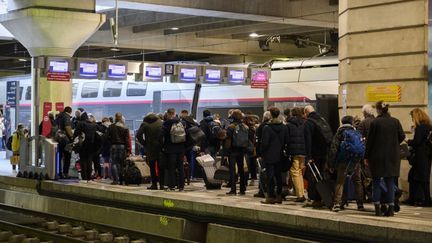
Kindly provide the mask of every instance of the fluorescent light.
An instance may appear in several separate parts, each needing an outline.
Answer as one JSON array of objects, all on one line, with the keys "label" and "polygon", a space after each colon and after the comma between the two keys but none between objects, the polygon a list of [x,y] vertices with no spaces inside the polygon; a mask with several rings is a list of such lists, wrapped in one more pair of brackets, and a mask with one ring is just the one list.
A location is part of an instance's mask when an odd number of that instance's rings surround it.
[{"label": "fluorescent light", "polygon": [[109,50],[113,51],[118,52],[121,50],[118,48],[114,47]]},{"label": "fluorescent light", "polygon": [[174,30],[179,30],[179,28],[178,27],[174,27],[170,29],[172,30],[176,31]]},{"label": "fluorescent light", "polygon": [[254,32],[249,35],[249,36],[253,38],[256,38],[260,36],[259,34],[258,36],[258,34]]},{"label": "fluorescent light", "polygon": [[22,62],[26,62],[27,60],[23,58],[19,58],[18,61]]}]

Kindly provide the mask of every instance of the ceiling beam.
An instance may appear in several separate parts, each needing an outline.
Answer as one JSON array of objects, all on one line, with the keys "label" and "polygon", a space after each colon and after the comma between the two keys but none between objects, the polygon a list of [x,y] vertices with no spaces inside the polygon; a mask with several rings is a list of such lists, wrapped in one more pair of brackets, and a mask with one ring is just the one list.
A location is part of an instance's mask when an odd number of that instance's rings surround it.
[{"label": "ceiling beam", "polygon": [[[223,18],[238,19],[251,21],[268,22],[294,25],[319,27],[328,28],[338,28],[338,6],[331,6],[328,0],[306,0],[298,1],[276,0],[269,1],[267,0],[256,0],[252,2],[249,0],[220,0],[216,1],[200,0],[184,0],[180,1],[168,0],[119,0],[119,8],[126,9],[133,9],[160,12]],[[108,0],[98,0],[98,5],[105,7],[112,7],[114,1]]]}]

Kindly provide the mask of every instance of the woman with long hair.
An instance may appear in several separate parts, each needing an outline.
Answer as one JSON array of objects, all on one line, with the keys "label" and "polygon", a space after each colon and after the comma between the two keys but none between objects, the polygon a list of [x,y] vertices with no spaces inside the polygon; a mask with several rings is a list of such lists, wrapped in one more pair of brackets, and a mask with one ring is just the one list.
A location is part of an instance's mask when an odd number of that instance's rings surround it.
[{"label": "woman with long hair", "polygon": [[431,152],[431,143],[427,140],[432,129],[431,121],[428,115],[423,110],[416,108],[410,112],[414,127],[414,135],[413,139],[408,140],[408,145],[412,147],[414,154],[409,161],[412,167],[411,168],[408,175],[409,187],[409,198],[404,202],[408,204],[420,206],[432,206],[432,202],[430,194],[430,178],[432,153]]}]

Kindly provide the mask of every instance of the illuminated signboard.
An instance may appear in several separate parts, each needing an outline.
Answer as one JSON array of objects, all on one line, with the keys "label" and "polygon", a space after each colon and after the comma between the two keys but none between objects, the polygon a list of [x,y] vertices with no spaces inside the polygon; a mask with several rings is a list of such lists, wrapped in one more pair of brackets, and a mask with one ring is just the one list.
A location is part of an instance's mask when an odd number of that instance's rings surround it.
[{"label": "illuminated signboard", "polygon": [[243,69],[232,69],[230,70],[229,71],[229,83],[240,84],[245,83],[245,77],[246,79],[245,70]]},{"label": "illuminated signboard", "polygon": [[162,78],[162,67],[160,66],[145,66],[145,77],[152,80],[161,80]]},{"label": "illuminated signboard", "polygon": [[69,71],[69,62],[66,60],[49,60],[49,72],[61,73],[65,73]]},{"label": "illuminated signboard", "polygon": [[108,64],[107,72],[107,76],[108,78],[117,79],[126,79],[126,64]]},{"label": "illuminated signboard", "polygon": [[98,76],[98,63],[96,62],[79,62],[79,76],[85,78],[97,78]]},{"label": "illuminated signboard", "polygon": [[222,70],[220,69],[215,69],[208,68],[205,72],[205,81],[209,83],[220,83],[222,78]]},{"label": "illuminated signboard", "polygon": [[269,79],[269,70],[263,69],[254,69],[253,71],[252,69],[251,86],[253,88],[266,88],[268,87]]},{"label": "illuminated signboard", "polygon": [[189,68],[182,67],[181,69],[180,67],[180,79],[181,81],[192,82],[196,81],[197,77],[197,68],[193,67]]}]

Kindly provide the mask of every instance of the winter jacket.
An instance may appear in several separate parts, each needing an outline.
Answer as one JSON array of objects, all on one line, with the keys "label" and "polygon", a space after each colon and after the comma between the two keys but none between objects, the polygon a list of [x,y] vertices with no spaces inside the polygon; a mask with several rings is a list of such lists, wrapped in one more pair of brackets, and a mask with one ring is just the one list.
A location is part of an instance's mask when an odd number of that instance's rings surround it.
[{"label": "winter jacket", "polygon": [[430,182],[431,164],[431,146],[427,140],[429,133],[432,129],[430,125],[425,124],[421,124],[415,128],[414,138],[408,141],[408,145],[413,147],[414,156],[411,163],[412,167],[410,171],[410,175],[409,180],[411,182],[415,181],[420,182]]},{"label": "winter jacket", "polygon": [[373,178],[382,177],[399,177],[400,173],[400,143],[405,139],[405,135],[402,129],[402,127],[398,119],[392,117],[388,114],[384,114],[379,116],[371,122],[367,138],[366,145],[365,159],[369,159],[369,167]]},{"label": "winter jacket", "polygon": [[237,125],[247,126],[240,120],[233,120],[230,124],[227,129],[227,137],[224,142],[224,150],[230,155],[240,155],[245,153],[246,151],[246,149],[242,148],[233,147],[232,144],[234,132]]},{"label": "winter jacket", "polygon": [[[181,119],[182,123],[185,124],[186,133],[188,133],[188,129],[192,127],[197,127],[200,125],[190,116],[186,116],[182,118]],[[194,142],[189,139],[187,139],[186,144],[186,150],[188,150],[192,149],[192,147],[196,145]]]},{"label": "winter jacket", "polygon": [[66,135],[68,136],[69,140],[72,140],[72,125],[71,118],[69,114],[65,112],[61,112],[57,118],[57,120],[58,128],[64,131],[65,131]]},{"label": "winter jacket", "polygon": [[107,141],[112,145],[124,145],[126,151],[130,151],[131,150],[130,146],[129,137],[129,131],[123,123],[117,122],[118,123],[111,124],[108,128],[106,134]]},{"label": "winter jacket", "polygon": [[150,114],[146,116],[137,133],[137,138],[140,143],[144,146],[144,150],[147,157],[150,161],[157,160],[159,157],[160,152],[162,148],[162,144],[160,142],[160,138],[162,131],[162,120],[158,119],[160,118],[154,114]]},{"label": "winter jacket", "polygon": [[370,126],[371,122],[376,118],[373,116],[367,116],[361,121],[358,127],[358,131],[361,133],[363,138],[367,138],[368,133]]},{"label": "winter jacket", "polygon": [[201,120],[199,125],[201,129],[204,133],[206,135],[206,139],[201,143],[201,150],[204,151],[205,151],[208,146],[215,146],[215,145],[211,138],[212,138],[211,133],[211,126],[213,122],[213,118],[212,116],[208,116]]},{"label": "winter jacket", "polygon": [[263,130],[264,126],[268,124],[268,122],[262,122],[258,127],[256,131],[256,145],[257,155],[258,157],[262,157],[261,146],[262,142],[262,138]]},{"label": "winter jacket", "polygon": [[17,130],[12,135],[12,151],[14,155],[19,155],[20,153],[21,139],[23,135],[22,133]]},{"label": "winter jacket", "polygon": [[292,156],[305,155],[306,153],[305,144],[304,127],[304,123],[305,123],[304,119],[296,117],[290,117],[288,120],[286,125],[288,130],[287,129],[289,140],[288,138],[287,150],[287,154]]},{"label": "winter jacket", "polygon": [[317,158],[326,158],[327,156],[328,145],[318,129],[316,124],[310,119],[318,120],[321,116],[315,112],[311,112],[308,117],[305,123],[304,135],[305,139],[306,160]]},{"label": "winter jacket", "polygon": [[96,132],[97,132],[97,125],[86,120],[84,121],[80,121],[75,129],[73,138],[74,137],[75,138],[84,133],[85,137],[84,141],[80,150],[79,153],[93,153],[97,152],[100,148],[101,144],[101,140],[99,136]]},{"label": "winter jacket", "polygon": [[[339,127],[334,137],[333,138],[328,154],[328,160],[327,160],[330,166],[334,168],[337,163],[348,163],[348,161],[336,161],[339,150],[340,144],[344,139],[343,134],[344,131],[349,130],[354,130],[355,128],[350,124],[343,124],[343,125]],[[352,164],[349,166],[352,167]]]},{"label": "winter jacket", "polygon": [[[162,142],[161,140],[162,145],[162,149],[164,153],[169,154],[178,154],[185,153],[186,146],[186,142],[180,143],[172,143],[171,140],[171,135],[170,133],[172,125],[181,122],[179,118],[175,117],[174,117],[163,122],[162,129]],[[183,124],[184,128],[185,127],[187,125]]]},{"label": "winter jacket", "polygon": [[285,147],[288,140],[288,130],[286,126],[278,119],[273,119],[270,123],[264,126],[262,136],[261,151],[263,159],[266,163],[271,164],[282,163],[281,159],[282,151]]}]

